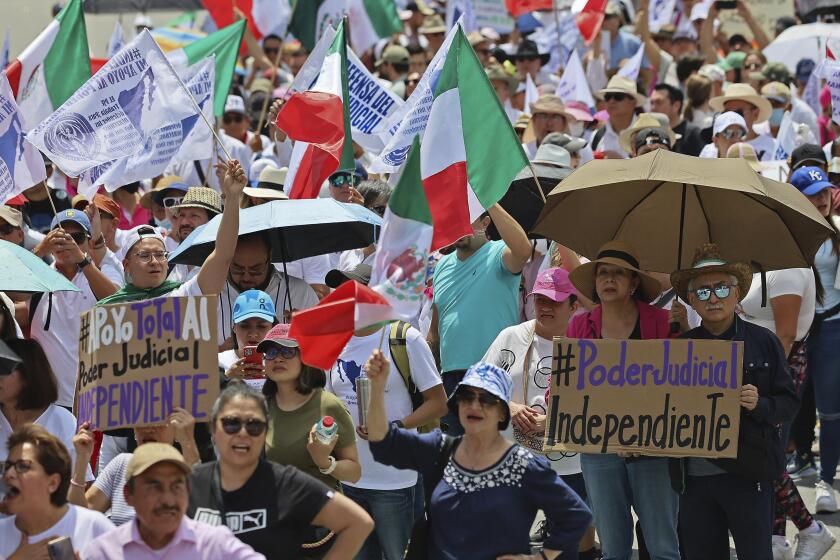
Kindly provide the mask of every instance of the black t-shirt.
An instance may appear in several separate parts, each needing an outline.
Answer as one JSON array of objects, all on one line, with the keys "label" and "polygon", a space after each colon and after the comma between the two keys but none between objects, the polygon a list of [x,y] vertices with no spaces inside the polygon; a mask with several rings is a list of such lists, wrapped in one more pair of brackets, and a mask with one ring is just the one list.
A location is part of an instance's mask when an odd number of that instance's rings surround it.
[{"label": "black t-shirt", "polygon": [[[241,540],[269,559],[284,560],[298,558],[301,545],[310,534],[311,522],[333,495],[333,491],[324,484],[294,467],[261,460],[255,472],[242,488],[232,492],[222,491],[218,486],[218,473],[214,478],[214,472],[217,468],[216,462],[202,464],[195,467],[190,477],[191,486],[188,516],[198,521],[217,526],[221,524],[220,508],[217,497],[221,494],[224,503],[228,528]],[[217,486],[214,491],[214,479]]]},{"label": "black t-shirt", "polygon": [[673,151],[681,154],[693,156],[698,156],[706,143],[704,142],[699,128],[684,121],[682,121],[678,126],[673,129],[675,133],[681,135],[681,139],[676,140]]}]

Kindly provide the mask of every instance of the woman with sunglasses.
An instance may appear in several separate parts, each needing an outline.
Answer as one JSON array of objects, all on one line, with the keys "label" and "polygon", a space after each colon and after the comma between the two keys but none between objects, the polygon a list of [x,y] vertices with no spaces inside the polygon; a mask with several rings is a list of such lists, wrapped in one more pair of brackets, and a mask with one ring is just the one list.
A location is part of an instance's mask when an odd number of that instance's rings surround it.
[{"label": "woman with sunglasses", "polygon": [[[326,380],[325,373],[302,362],[298,342],[289,336],[289,324],[279,324],[272,328],[256,349],[264,355],[266,381],[262,390],[268,402],[268,430],[265,445],[266,457],[271,461],[294,466],[322,482],[336,492],[341,492],[340,481],[357,482],[361,476],[361,466],[355,441],[355,428],[350,415],[342,400],[333,394],[323,390]],[[329,444],[322,443],[315,435],[316,424],[325,416],[331,416],[339,427]],[[312,553],[329,546],[331,541],[329,531],[311,531],[307,543],[312,545]]]},{"label": "woman with sunglasses", "polygon": [[[464,435],[456,439],[444,435],[438,430],[424,435],[388,423],[384,395],[390,364],[381,351],[375,350],[363,368],[372,384],[367,426],[371,452],[376,461],[393,467],[416,470],[422,474],[427,498],[427,516],[430,521],[428,546],[427,557],[446,559],[554,559],[560,556],[576,557],[579,543],[592,518],[586,504],[554,472],[546,459],[506,439],[502,434],[511,421],[509,402],[512,389],[510,376],[503,370],[491,364],[479,363],[470,368],[449,399],[450,410],[457,414],[464,428]],[[538,510],[543,510],[548,521],[543,551],[530,555],[529,533]]]},{"label": "woman with sunglasses", "polygon": [[728,150],[734,144],[745,141],[747,136],[747,125],[745,120],[741,114],[732,111],[728,111],[716,115],[712,126],[713,130],[712,143],[705,146],[698,157],[705,158],[723,158],[727,157]]},{"label": "woman with sunglasses", "polygon": [[[269,415],[268,404],[263,396],[242,382],[233,381],[224,389],[212,408],[211,427],[219,461],[198,465],[190,476],[191,488],[188,517],[214,525],[224,523],[243,541],[270,559],[311,558],[346,559],[355,556],[374,524],[365,511],[351,500],[291,465],[281,464],[263,458]],[[332,546],[325,556],[313,556],[305,546],[315,526],[327,528],[334,536],[331,540]]]}]

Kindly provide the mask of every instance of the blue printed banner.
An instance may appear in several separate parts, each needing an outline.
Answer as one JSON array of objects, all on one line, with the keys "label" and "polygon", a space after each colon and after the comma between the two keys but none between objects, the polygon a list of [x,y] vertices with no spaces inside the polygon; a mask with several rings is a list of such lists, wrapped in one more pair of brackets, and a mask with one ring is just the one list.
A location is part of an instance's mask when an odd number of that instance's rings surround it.
[{"label": "blue printed banner", "polygon": [[149,137],[163,127],[179,124],[186,119],[196,116],[198,112],[191,98],[180,84],[179,79],[171,65],[148,31],[144,30],[113,57],[89,80],[78,89],[66,102],[28,134],[28,139],[43,152],[68,176],[77,177],[90,168],[136,154],[145,149]]},{"label": "blue printed banner", "polygon": [[184,408],[200,422],[208,421],[212,406],[219,392],[216,329],[216,304],[213,296],[164,297],[164,298],[97,307],[82,315],[79,336],[79,368],[74,409],[79,425],[89,421],[93,429],[106,430],[165,423],[174,407]]},{"label": "blue printed banner", "polygon": [[43,160],[38,151],[25,137],[26,124],[17,104],[6,76],[0,76],[0,205],[27,189],[46,179],[46,172]]},{"label": "blue printed banner", "polygon": [[742,378],[743,342],[734,341],[700,340],[596,340],[555,338],[552,380],[550,384],[549,409],[544,450],[555,452],[613,453],[620,451],[659,456],[733,458],[737,456],[740,415],[740,391]]}]

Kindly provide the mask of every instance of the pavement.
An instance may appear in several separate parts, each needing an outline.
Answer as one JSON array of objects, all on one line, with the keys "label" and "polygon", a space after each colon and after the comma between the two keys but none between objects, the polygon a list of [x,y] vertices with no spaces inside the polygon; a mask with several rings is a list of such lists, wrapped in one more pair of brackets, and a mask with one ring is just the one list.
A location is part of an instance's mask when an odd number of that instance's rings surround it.
[{"label": "pavement", "polygon": [[[826,526],[834,535],[838,542],[833,546],[823,558],[823,560],[840,560],[840,512],[832,514],[814,514],[815,494],[814,485],[817,480],[816,476],[808,479],[797,481],[797,486],[805,504],[816,520],[823,522]],[[788,520],[787,529],[787,538],[793,543],[794,536],[797,532],[795,526]],[[839,474],[835,486],[835,490],[840,489],[840,476]],[[737,558],[732,549],[731,558]]]}]

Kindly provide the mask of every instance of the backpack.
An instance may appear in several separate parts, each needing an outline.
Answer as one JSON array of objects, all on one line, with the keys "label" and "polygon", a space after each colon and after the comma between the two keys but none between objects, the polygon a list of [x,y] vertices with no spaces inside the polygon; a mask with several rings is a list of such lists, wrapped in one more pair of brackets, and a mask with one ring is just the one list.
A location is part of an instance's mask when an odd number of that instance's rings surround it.
[{"label": "backpack", "polygon": [[[407,333],[411,325],[402,321],[398,321],[390,324],[389,341],[389,348],[395,366],[406,386],[412,403],[412,410],[415,410],[421,406],[424,401],[422,393],[414,383],[411,374],[411,370],[410,363],[407,351]],[[423,433],[431,432],[440,426],[439,420],[435,420],[418,427],[418,432]]]}]

